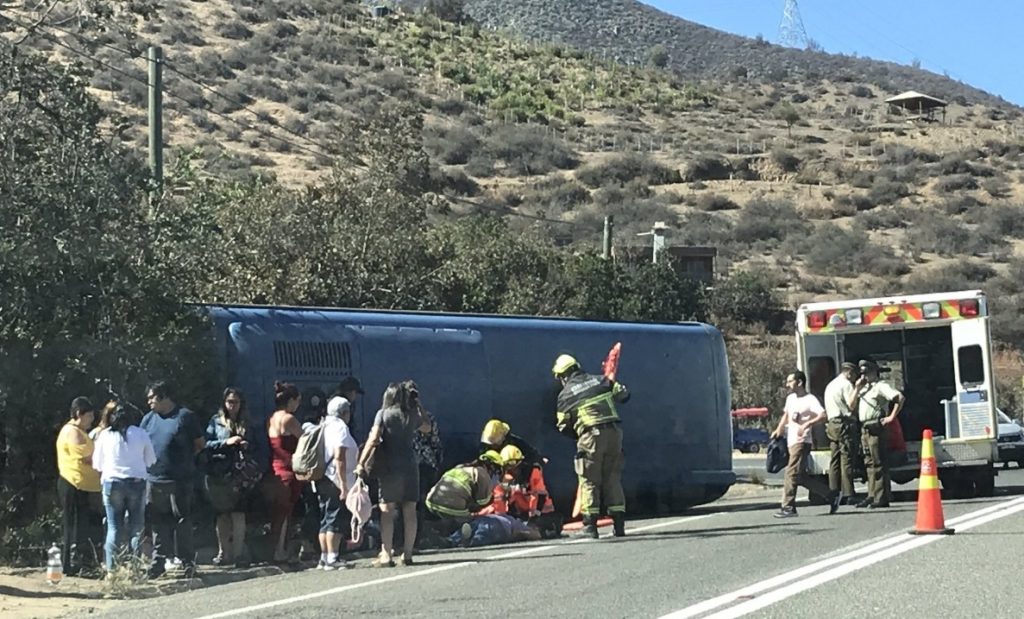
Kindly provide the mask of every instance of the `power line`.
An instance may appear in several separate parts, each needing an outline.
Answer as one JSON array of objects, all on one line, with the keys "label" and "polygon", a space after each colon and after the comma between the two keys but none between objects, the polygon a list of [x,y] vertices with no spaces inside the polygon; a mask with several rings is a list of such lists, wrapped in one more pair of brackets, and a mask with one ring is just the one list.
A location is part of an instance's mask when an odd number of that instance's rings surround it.
[{"label": "power line", "polygon": [[[37,31],[39,35],[59,46],[71,52],[111,71],[142,84],[148,86],[148,81],[116,67],[65,43],[55,36],[47,32]],[[313,150],[302,145],[273,134],[257,126],[249,124],[212,109],[205,110],[245,129],[255,131],[266,137],[278,140],[300,150],[318,157],[331,158],[331,154]],[[164,94],[187,104],[194,105],[188,99],[169,91],[165,91]],[[26,28],[24,23],[9,17],[4,17]]]},{"label": "power line", "polygon": [[[280,124],[272,117],[266,116],[250,108],[245,102],[227,95],[206,84],[199,79],[177,68],[170,63],[165,58],[163,63],[165,69],[191,82],[221,98],[237,106],[255,117],[259,120],[268,124],[327,152],[332,152],[331,148],[304,135]],[[42,26],[73,37],[86,44],[93,44],[98,42],[90,40],[78,33],[47,24]],[[141,56],[141,52],[136,53],[107,43],[97,43],[101,46],[110,49],[133,59]],[[172,97],[177,98],[171,93]]]}]

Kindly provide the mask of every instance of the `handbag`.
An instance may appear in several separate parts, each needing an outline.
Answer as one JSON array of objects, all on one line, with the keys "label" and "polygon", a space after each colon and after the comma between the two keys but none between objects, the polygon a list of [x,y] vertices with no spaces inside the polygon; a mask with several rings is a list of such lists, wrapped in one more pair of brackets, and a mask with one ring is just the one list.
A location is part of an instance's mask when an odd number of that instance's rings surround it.
[{"label": "handbag", "polygon": [[366,484],[361,478],[357,478],[356,481],[349,490],[345,498],[345,506],[352,515],[351,524],[352,540],[355,544],[360,542],[363,525],[370,521],[372,510],[372,502],[369,495],[369,490]]},{"label": "handbag", "polygon": [[230,475],[232,481],[238,488],[244,492],[248,492],[257,486],[263,476],[263,471],[256,459],[241,449],[237,449],[233,451]]}]

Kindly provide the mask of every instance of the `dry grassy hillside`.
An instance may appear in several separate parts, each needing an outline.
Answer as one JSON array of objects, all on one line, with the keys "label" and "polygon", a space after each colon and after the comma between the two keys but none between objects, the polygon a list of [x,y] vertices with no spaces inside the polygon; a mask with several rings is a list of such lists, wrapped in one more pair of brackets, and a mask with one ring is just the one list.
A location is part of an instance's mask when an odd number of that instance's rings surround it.
[{"label": "dry grassy hillside", "polygon": [[[972,90],[948,108],[947,124],[916,124],[889,113],[882,99],[895,92],[827,68],[778,75],[695,81],[655,68],[617,64],[569,47],[522,42],[479,27],[401,15],[375,20],[358,3],[332,1],[170,0],[142,30],[143,42],[160,43],[167,53],[167,143],[173,151],[197,150],[208,174],[220,176],[271,175],[291,185],[314,181],[345,148],[332,140],[337,123],[352,122],[398,100],[419,106],[425,118],[424,145],[434,162],[438,190],[451,197],[457,213],[471,205],[526,215],[521,224],[546,228],[554,236],[596,242],[604,215],[613,214],[623,241],[662,219],[674,228],[672,243],[715,244],[729,269],[757,269],[776,282],[790,302],[828,295],[856,295],[987,283],[1006,299],[1016,299],[1023,263],[1015,258],[1024,230],[1020,215],[1024,192],[1024,123],[1019,110]],[[99,97],[137,124],[139,144],[144,145],[145,85],[100,67],[93,83]],[[117,51],[129,44],[111,35],[94,52],[102,61],[142,77],[145,63]],[[891,83],[892,89],[928,89],[925,78]],[[37,45],[68,55],[41,37]]]}]

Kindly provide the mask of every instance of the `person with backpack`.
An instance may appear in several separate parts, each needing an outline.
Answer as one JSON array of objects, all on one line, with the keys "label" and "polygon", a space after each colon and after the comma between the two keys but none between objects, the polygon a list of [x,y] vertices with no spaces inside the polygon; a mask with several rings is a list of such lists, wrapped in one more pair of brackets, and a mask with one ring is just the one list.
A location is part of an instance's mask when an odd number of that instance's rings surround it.
[{"label": "person with backpack", "polygon": [[301,426],[295,414],[301,403],[301,395],[296,386],[290,383],[274,382],[275,410],[267,421],[267,429],[271,450],[271,494],[270,498],[271,536],[275,548],[273,558],[275,562],[281,563],[290,561],[286,550],[288,523],[302,490],[304,482],[296,477],[292,467],[293,455],[303,434]]}]

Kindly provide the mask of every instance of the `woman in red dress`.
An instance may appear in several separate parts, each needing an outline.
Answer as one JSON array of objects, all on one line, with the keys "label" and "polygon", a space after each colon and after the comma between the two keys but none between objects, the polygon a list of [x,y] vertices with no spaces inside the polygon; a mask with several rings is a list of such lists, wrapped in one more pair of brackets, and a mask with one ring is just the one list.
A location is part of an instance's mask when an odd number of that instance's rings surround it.
[{"label": "woman in red dress", "polygon": [[271,536],[275,545],[274,562],[284,562],[289,560],[286,549],[288,522],[301,493],[303,482],[297,480],[292,469],[292,458],[302,432],[301,426],[294,414],[301,402],[300,392],[293,384],[275,382],[275,410],[266,423],[271,450],[271,467],[273,476],[277,481],[275,490],[270,500]]}]

